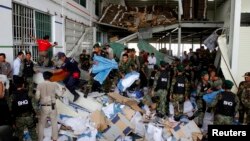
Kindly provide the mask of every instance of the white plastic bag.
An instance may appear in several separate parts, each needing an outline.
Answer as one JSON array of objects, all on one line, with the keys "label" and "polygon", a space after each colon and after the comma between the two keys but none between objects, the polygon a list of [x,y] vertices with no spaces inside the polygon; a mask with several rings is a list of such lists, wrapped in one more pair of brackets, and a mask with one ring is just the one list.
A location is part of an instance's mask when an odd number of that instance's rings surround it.
[{"label": "white plastic bag", "polygon": [[184,108],[183,113],[187,115],[189,117],[191,117],[193,115],[193,111],[194,109],[192,104],[190,100],[188,100],[184,102]]},{"label": "white plastic bag", "polygon": [[162,137],[162,129],[161,127],[157,127],[150,123],[148,124],[147,133],[146,132],[145,137],[147,141],[164,141],[164,139]]},{"label": "white plastic bag", "polygon": [[133,117],[130,122],[131,122],[131,124],[135,126],[135,133],[138,134],[138,135],[143,137],[145,134],[146,130],[144,125],[142,121],[142,117],[143,118],[141,114],[138,112],[137,111]]},{"label": "white plastic bag", "polygon": [[214,121],[214,113],[213,112],[209,113],[210,112],[205,112],[203,121],[203,125],[202,128],[204,133],[205,131],[205,134],[208,130],[208,125],[212,125]]}]

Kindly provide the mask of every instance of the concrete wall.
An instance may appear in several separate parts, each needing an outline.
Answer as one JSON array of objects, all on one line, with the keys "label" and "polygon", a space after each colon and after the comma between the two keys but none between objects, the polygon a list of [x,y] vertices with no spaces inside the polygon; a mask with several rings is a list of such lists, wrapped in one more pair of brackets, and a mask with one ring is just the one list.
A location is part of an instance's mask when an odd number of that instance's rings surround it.
[{"label": "concrete wall", "polygon": [[241,3],[242,8],[241,6],[241,12],[244,13],[250,13],[250,0],[242,0],[242,5]]},{"label": "concrete wall", "polygon": [[240,27],[240,31],[239,52],[240,55],[238,61],[238,67],[237,78],[238,82],[242,81],[245,79],[241,76],[243,76],[245,72],[250,72],[250,65],[249,67],[250,57],[249,55],[250,49],[249,47],[250,43],[249,37],[250,33],[250,27]]},{"label": "concrete wall", "polygon": [[[246,27],[240,27],[239,45],[238,50],[239,48],[239,55],[240,53],[238,60],[238,67],[237,65],[238,70],[237,75],[237,79],[239,82],[244,80],[243,76],[245,72],[250,72],[250,65],[249,67],[250,57],[249,55],[250,49],[249,47],[250,43],[249,37],[250,33],[250,27],[248,26]],[[244,13],[250,13],[250,1],[248,0],[241,0],[241,12]]]},{"label": "concrete wall", "polygon": [[2,52],[6,54],[7,58],[6,58],[8,62],[12,62],[14,57],[13,56],[13,51],[12,46],[13,46],[12,29],[12,4],[10,0],[0,0],[0,16],[1,22],[0,31],[0,52]]},{"label": "concrete wall", "polygon": [[216,9],[215,13],[216,17],[215,15],[215,21],[220,21],[229,22],[230,18],[231,0],[227,0],[225,3]]},{"label": "concrete wall", "polygon": [[12,0],[14,1],[8,0],[0,0],[0,17],[1,21],[0,32],[0,52],[5,52],[7,56],[7,60],[12,63],[14,58],[13,53],[13,48],[12,15],[12,2],[13,2],[29,7],[38,11],[46,13],[51,15],[52,19],[52,36],[51,38],[53,42],[56,41],[58,42],[58,46],[54,49],[54,53],[57,53],[59,51],[65,51],[65,18],[71,19],[71,20],[82,23],[88,26],[93,26],[93,21],[95,21],[99,18],[95,14],[95,0],[87,0],[86,8],[78,4],[72,0]]}]

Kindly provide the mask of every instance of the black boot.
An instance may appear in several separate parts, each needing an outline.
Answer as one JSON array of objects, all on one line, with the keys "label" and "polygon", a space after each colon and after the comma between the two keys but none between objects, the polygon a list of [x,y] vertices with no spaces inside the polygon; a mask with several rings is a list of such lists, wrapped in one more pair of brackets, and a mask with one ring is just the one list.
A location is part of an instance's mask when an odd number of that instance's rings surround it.
[{"label": "black boot", "polygon": [[73,102],[76,102],[74,101],[78,100],[79,97],[81,97],[77,94],[75,95],[74,96]]}]

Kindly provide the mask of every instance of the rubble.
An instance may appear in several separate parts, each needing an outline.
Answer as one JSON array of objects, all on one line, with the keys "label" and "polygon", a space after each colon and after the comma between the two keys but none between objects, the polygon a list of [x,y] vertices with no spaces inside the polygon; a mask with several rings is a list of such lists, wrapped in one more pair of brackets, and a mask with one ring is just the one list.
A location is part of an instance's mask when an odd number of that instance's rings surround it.
[{"label": "rubble", "polygon": [[[114,92],[106,94],[95,92],[91,94],[93,97],[84,98],[82,93],[79,91],[77,92],[81,95],[80,100],[74,103],[72,101],[72,96],[68,90],[67,90],[58,95],[56,102],[58,114],[59,128],[59,140],[66,140],[71,141],[75,140],[80,141],[86,140],[93,141],[130,141],[134,140],[139,141],[174,141],[176,140],[197,141],[202,139],[202,133],[193,120],[182,119],[178,122],[173,120],[171,117],[165,118],[156,117],[155,110],[146,105],[140,107],[135,99],[126,97]],[[50,138],[50,126],[45,129],[46,135],[45,140]],[[185,108],[186,112],[189,113],[192,108]],[[62,84],[58,83],[61,89],[65,88]],[[190,100],[185,104],[190,106]],[[34,82],[41,82],[44,80],[37,80]],[[41,79],[41,77],[35,76],[34,78]]]},{"label": "rubble", "polygon": [[166,6],[168,5],[157,5],[141,7],[130,7],[118,5],[111,4],[103,8],[103,13],[102,17],[99,20],[99,22],[105,23],[117,26],[128,28],[128,30],[136,32],[140,28],[144,28],[156,26],[161,25],[168,25],[173,24],[176,22],[177,18],[177,14],[171,9]]}]

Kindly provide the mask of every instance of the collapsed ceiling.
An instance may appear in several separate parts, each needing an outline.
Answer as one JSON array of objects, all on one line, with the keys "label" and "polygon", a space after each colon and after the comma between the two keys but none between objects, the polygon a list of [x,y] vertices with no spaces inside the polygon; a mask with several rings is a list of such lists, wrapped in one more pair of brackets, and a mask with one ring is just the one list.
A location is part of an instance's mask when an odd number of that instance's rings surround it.
[{"label": "collapsed ceiling", "polygon": [[[104,29],[108,29],[109,37],[116,36],[120,39],[140,30],[141,29],[146,29],[153,28],[159,26],[164,26],[172,25],[178,23],[177,13],[176,13],[178,5],[178,0],[125,0],[125,6],[110,4],[103,8],[103,15],[99,18],[99,23],[103,24],[99,26]],[[189,43],[199,43],[206,38],[218,27],[214,26],[215,27],[208,27],[202,28],[194,27],[182,28],[181,38],[182,42]],[[160,31],[156,33],[152,33],[151,37],[147,39],[151,42],[168,42],[170,37],[171,32],[171,42],[178,42],[178,31],[172,32],[173,29],[170,30],[166,30]],[[212,10],[222,5],[226,0],[215,0],[213,1],[208,1],[207,6],[207,10]],[[203,23],[209,22],[207,20],[205,21],[196,21]],[[109,28],[105,28],[105,24],[109,26]],[[136,39],[131,42],[135,42],[138,40]],[[196,22],[194,19],[192,22]]]}]

